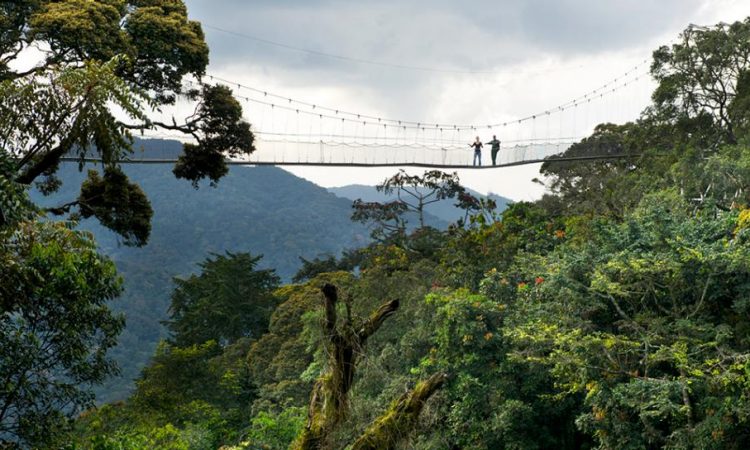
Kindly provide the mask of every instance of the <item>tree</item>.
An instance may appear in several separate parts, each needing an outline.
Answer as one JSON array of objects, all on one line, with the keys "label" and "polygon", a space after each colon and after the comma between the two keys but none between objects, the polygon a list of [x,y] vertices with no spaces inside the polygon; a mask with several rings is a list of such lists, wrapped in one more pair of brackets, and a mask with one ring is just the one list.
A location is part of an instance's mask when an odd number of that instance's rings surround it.
[{"label": "tree", "polygon": [[[558,199],[567,213],[583,212],[612,215],[614,217],[622,217],[626,209],[633,206],[640,198],[641,186],[638,182],[638,178],[645,178],[644,165],[650,171],[667,171],[671,161],[642,155],[649,152],[650,143],[644,132],[645,126],[631,122],[623,125],[607,124],[599,124],[591,135],[574,144],[561,155],[548,158],[542,165],[539,173],[548,178],[547,187]],[[584,156],[589,155],[612,156],[612,158],[595,161],[560,161],[556,159]]]},{"label": "tree", "polygon": [[242,337],[258,338],[266,332],[271,314],[278,303],[272,292],[281,281],[272,269],[260,270],[256,268],[262,256],[254,257],[248,253],[239,253],[235,254],[227,252],[227,255],[213,255],[200,264],[201,271],[200,275],[193,275],[185,279],[175,278],[176,287],[173,294],[170,309],[170,319],[164,323],[172,334],[172,339],[176,345],[182,347],[200,344],[212,340],[222,345],[233,342]]},{"label": "tree", "polygon": [[329,254],[316,257],[311,261],[299,256],[302,266],[293,277],[292,281],[296,283],[311,279],[322,273],[341,271],[350,271],[359,266],[363,259],[363,251],[361,249],[345,250],[338,259],[334,256]]},{"label": "tree", "polygon": [[[354,382],[355,371],[367,340],[380,329],[386,319],[395,313],[399,307],[399,300],[393,300],[382,305],[375,311],[360,325],[354,326],[351,315],[351,307],[349,301],[345,302],[347,316],[343,324],[337,325],[338,289],[331,284],[326,284],[321,288],[325,301],[325,316],[324,327],[327,350],[327,366],[314,385],[308,409],[307,423],[289,448],[296,450],[307,450],[331,448],[330,438],[341,422],[347,417],[349,408],[349,394]],[[361,449],[380,448],[391,449],[410,431],[426,401],[442,384],[446,376],[442,374],[436,374],[399,399],[377,420],[362,435],[354,444],[354,448]]]},{"label": "tree", "polygon": [[[188,145],[175,173],[194,182],[206,176],[214,182],[227,171],[224,156],[253,152],[253,137],[249,125],[241,119],[241,108],[227,87],[203,85],[202,81],[209,55],[199,23],[188,20],[186,7],[181,0],[24,0],[0,3],[0,143],[0,315],[0,378],[0,440],[45,447],[71,416],[92,403],[90,386],[117,372],[114,364],[106,355],[123,325],[121,317],[112,314],[105,303],[121,292],[112,262],[98,255],[89,236],[69,230],[73,223],[38,222],[37,211],[26,199],[24,191],[34,181],[43,192],[54,192],[61,182],[54,175],[63,156],[76,156],[82,169],[86,157],[101,159],[103,175],[91,172],[78,199],[43,212],[93,216],[123,236],[125,245],[145,245],[150,229],[151,208],[141,190],[127,180],[117,163],[132,150],[133,133],[158,127],[190,134],[197,144]],[[193,116],[167,123],[151,120],[150,113],[175,104],[179,97],[197,104]],[[185,88],[183,78],[194,78],[199,88]],[[19,63],[39,54],[32,67]]]},{"label": "tree", "polygon": [[13,179],[15,163],[9,155],[0,151],[0,280],[0,411],[0,445],[46,445],[54,440],[56,432],[67,425],[67,419],[93,402],[90,386],[117,372],[115,365],[106,355],[123,326],[123,320],[104,305],[119,294],[121,287],[112,262],[98,255],[89,235],[70,230],[66,224],[51,222],[37,222],[34,210],[23,187]]},{"label": "tree", "polygon": [[298,450],[325,448],[329,445],[327,441],[331,433],[346,415],[348,408],[348,395],[353,383],[357,361],[368,338],[377,331],[387,318],[396,312],[399,306],[398,300],[394,300],[383,305],[360,326],[355,329],[352,323],[350,307],[347,302],[347,319],[340,329],[337,329],[337,312],[338,292],[335,286],[327,283],[322,289],[325,300],[325,322],[324,326],[329,355],[327,371],[320,376],[313,389],[309,406],[307,423],[291,447]]},{"label": "tree", "polygon": [[371,232],[371,237],[380,242],[403,241],[406,234],[406,221],[402,215],[409,209],[403,202],[397,201],[393,201],[384,203],[376,202],[364,202],[360,199],[356,199],[352,205],[354,211],[351,216],[351,220],[365,224],[372,224],[373,228]]},{"label": "tree", "polygon": [[[183,347],[177,347],[163,341],[159,344],[151,361],[143,370],[136,384],[135,392],[128,402],[128,407],[140,412],[143,417],[148,417],[148,424],[162,426],[168,423],[181,426],[187,423],[195,423],[214,417],[221,417],[222,421],[209,421],[208,426],[218,441],[226,442],[230,436],[236,436],[248,419],[249,404],[253,399],[252,391],[249,387],[245,357],[250,345],[250,339],[243,338],[223,348],[214,341]],[[133,425],[139,421],[131,419]]]},{"label": "tree", "polygon": [[476,227],[467,228],[453,227],[449,230],[450,237],[441,251],[441,269],[448,284],[455,287],[468,287],[477,291],[486,272],[493,270],[505,270],[512,266],[515,256],[524,252],[545,253],[553,249],[556,245],[564,240],[565,232],[563,219],[543,207],[538,203],[518,202],[510,206],[501,213],[499,221],[481,223]]},{"label": "tree", "polygon": [[[208,51],[200,24],[188,19],[185,4],[179,0],[96,0],[24,0],[0,4],[0,94],[3,100],[0,110],[0,150],[15,161],[13,178],[24,186],[40,180],[42,191],[52,192],[60,185],[54,174],[63,155],[75,155],[82,162],[88,157],[99,157],[106,171],[115,171],[118,161],[132,150],[132,132],[160,128],[189,134],[197,143],[185,145],[174,174],[194,182],[207,177],[214,183],[227,172],[225,156],[251,153],[254,149],[251,127],[242,120],[240,106],[227,87],[206,85],[201,82],[208,60]],[[196,103],[195,113],[184,120],[165,123],[149,119],[149,113],[175,104],[179,97]],[[140,197],[120,196],[134,201],[118,205],[120,209],[134,211],[119,216],[136,218],[137,222],[150,218],[150,210]],[[46,48],[31,69],[16,69],[18,60],[26,56],[30,48]],[[143,245],[148,233],[126,231],[126,245]],[[91,199],[83,197],[51,212],[67,212]],[[197,79],[199,88],[185,87],[182,80],[186,77]],[[128,184],[118,181],[117,186],[128,188]],[[122,222],[114,230],[122,233]],[[111,181],[105,172],[104,183]],[[144,231],[139,223],[133,226]]]},{"label": "tree", "polygon": [[377,190],[388,195],[395,193],[399,201],[405,205],[408,210],[416,212],[419,218],[419,227],[424,229],[424,206],[446,199],[455,197],[460,193],[464,193],[464,188],[460,185],[457,173],[449,174],[438,170],[426,171],[421,177],[408,175],[405,171],[401,170],[396,174],[385,180],[381,185],[377,186]]},{"label": "tree", "polygon": [[0,230],[14,225],[25,218],[29,218],[33,209],[23,186],[15,182],[13,178],[15,165],[13,160],[6,154],[0,152]]},{"label": "tree", "polygon": [[0,377],[0,442],[39,446],[51,444],[57,432],[65,428],[67,419],[94,402],[90,387],[117,372],[115,365],[107,356],[124,324],[121,316],[113,314],[105,303],[120,294],[121,286],[112,262],[98,254],[96,247],[88,235],[70,230],[65,224],[50,222],[26,222],[0,229]]},{"label": "tree", "polygon": [[[581,430],[595,438],[603,448],[745,448],[750,442],[746,422],[750,409],[746,396],[748,381],[747,300],[750,277],[747,212],[732,211],[715,215],[692,214],[690,206],[672,190],[647,195],[636,209],[627,214],[623,223],[599,222],[592,237],[582,242],[572,239],[545,258],[528,256],[516,262],[529,283],[511,287],[498,297],[516,307],[506,329],[506,336],[516,342],[514,354],[532,364],[544,363],[555,380],[559,398],[583,398],[585,407],[575,420]],[[531,284],[535,277],[543,282]]]},{"label": "tree", "polygon": [[419,220],[419,229],[425,229],[424,208],[428,205],[446,199],[458,197],[465,194],[465,189],[460,185],[457,173],[449,174],[435,170],[425,172],[423,176],[412,176],[401,170],[376,187],[378,192],[382,192],[389,196],[395,193],[397,199],[386,203],[374,202],[364,202],[360,199],[354,201],[353,206],[354,211],[351,217],[353,221],[373,225],[372,237],[381,242],[395,242],[403,244],[406,236],[406,213],[416,213]]},{"label": "tree", "polygon": [[746,111],[734,104],[736,100],[745,96],[747,91],[748,67],[750,60],[750,17],[743,21],[730,24],[722,23],[712,27],[689,26],[681,35],[680,41],[670,47],[664,46],[655,51],[651,72],[659,84],[653,95],[655,113],[668,121],[687,121],[693,128],[708,120],[715,131],[714,143],[737,143],[737,127],[746,125],[748,117]]},{"label": "tree", "polygon": [[195,402],[208,403],[216,403],[229,398],[221,399],[229,393],[221,389],[221,378],[223,374],[223,368],[210,365],[208,361],[221,355],[221,347],[214,341],[208,341],[204,343],[182,347],[177,347],[163,341],[158,346],[149,364],[145,367],[136,383],[136,389],[130,402],[140,410],[159,415],[160,423],[181,424],[190,419],[195,407]]}]

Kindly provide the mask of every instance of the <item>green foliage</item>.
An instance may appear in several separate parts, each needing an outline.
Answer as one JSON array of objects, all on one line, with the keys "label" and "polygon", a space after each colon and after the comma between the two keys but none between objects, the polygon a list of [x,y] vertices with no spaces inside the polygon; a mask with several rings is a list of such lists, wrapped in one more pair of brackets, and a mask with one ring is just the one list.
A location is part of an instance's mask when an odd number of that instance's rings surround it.
[{"label": "green foliage", "polygon": [[199,180],[208,177],[214,186],[228,171],[228,167],[225,161],[225,156],[233,156],[248,155],[254,151],[254,137],[250,129],[250,125],[242,119],[242,109],[239,103],[232,95],[232,91],[224,86],[204,86],[202,94],[202,101],[199,106],[196,114],[202,136],[198,140],[198,145],[184,144],[184,154],[180,156],[173,170],[176,177],[190,180],[197,189]]},{"label": "green foliage", "polygon": [[427,205],[462,194],[466,190],[460,185],[457,173],[450,174],[435,170],[427,171],[421,176],[409,175],[401,169],[397,174],[385,180],[382,184],[377,186],[378,191],[383,192],[388,195],[395,193],[400,203],[404,204],[408,209],[414,211],[418,214],[420,227],[424,227],[424,209]]},{"label": "green foliage", "polygon": [[145,245],[149,235],[151,227],[150,223],[153,211],[147,198],[139,186],[129,183],[127,176],[117,167],[105,169],[104,176],[100,177],[96,171],[89,171],[87,180],[81,185],[81,193],[78,200],[81,216],[85,218],[95,216],[101,224],[117,233],[123,237],[125,245],[140,246]]},{"label": "green foliage", "polygon": [[[214,184],[227,172],[225,157],[252,153],[254,137],[249,126],[242,118],[241,107],[227,87],[203,85],[201,89],[184,89],[183,78],[189,75],[201,80],[208,62],[208,49],[200,23],[188,19],[186,5],[180,0],[96,0],[26,0],[4,4],[0,9],[0,93],[4,101],[0,108],[0,151],[15,160],[12,176],[16,182],[27,185],[37,180],[46,194],[60,188],[60,181],[55,176],[61,158],[72,154],[80,157],[81,165],[86,157],[101,158],[108,172],[116,169],[118,162],[132,151],[132,131],[159,128],[189,134],[198,144],[185,144],[184,152],[174,170],[178,177],[190,179],[196,187],[198,180],[208,176]],[[179,123],[175,118],[168,124],[152,120],[148,116],[164,105],[174,104],[177,96],[196,102],[196,113]],[[143,244],[147,235],[142,224],[138,226],[143,237],[116,220],[112,230],[125,233],[125,243]],[[30,48],[44,48],[39,61],[29,70],[14,69]],[[147,220],[142,203],[120,205],[123,214]],[[77,203],[68,201],[51,212],[68,214]],[[113,226],[112,221],[104,220],[105,226]],[[105,173],[103,184],[110,182]],[[120,177],[111,177],[116,184]]]},{"label": "green foliage", "polygon": [[[743,84],[748,72],[748,53],[750,49],[750,17],[741,22],[705,27],[690,26],[682,33],[680,41],[670,47],[662,47],[655,51],[651,72],[659,84],[653,95],[655,112],[666,120],[679,121],[692,125],[694,133],[704,133],[708,139],[733,144],[738,143],[737,128],[747,121],[746,113],[733,105],[738,93],[747,94]],[[709,119],[713,130],[708,131],[696,126],[702,123],[701,118]]]},{"label": "green foliage", "polygon": [[28,28],[12,36],[18,40],[7,45],[22,46],[27,42],[46,42],[53,50],[41,67],[60,62],[71,63],[82,60],[107,60],[118,54],[126,55],[132,58],[132,62],[124,65],[120,70],[125,79],[143,88],[159,93],[157,98],[162,102],[174,102],[174,96],[168,96],[167,92],[179,92],[182,77],[187,74],[202,75],[208,62],[208,50],[200,24],[187,19],[187,10],[182,1],[159,0],[151,1],[139,1],[111,0],[92,2],[79,0],[21,2],[29,4],[26,16],[16,15],[25,19]]},{"label": "green foliage", "polygon": [[[44,80],[8,80],[0,84],[0,91],[6,100],[0,107],[0,144],[4,159],[11,160],[8,152],[12,149],[16,154],[4,177],[20,184],[28,184],[43,175],[42,191],[49,192],[59,188],[59,180],[54,177],[58,159],[75,148],[83,159],[93,144],[107,167],[107,176],[99,184],[112,180],[114,185],[108,191],[121,191],[125,186],[122,177],[113,175],[117,170],[113,165],[129,151],[132,139],[130,133],[119,125],[109,108],[117,107],[133,120],[143,119],[143,104],[149,101],[139,90],[134,90],[114,73],[123,59],[116,57],[104,63],[90,61],[79,67],[63,69],[55,73],[55,83]],[[120,200],[134,200],[117,205],[121,219],[115,220],[110,216],[105,218],[104,223],[123,234],[126,243],[140,245],[148,238],[148,223],[137,223],[150,220],[148,203],[137,196],[137,187],[130,186],[132,194]],[[52,210],[57,213],[68,212],[80,202],[72,202]]]},{"label": "green foliage", "polygon": [[455,287],[466,286],[476,290],[485,273],[491,270],[506,270],[519,252],[533,252],[546,253],[565,239],[565,225],[562,219],[553,215],[541,205],[523,202],[519,202],[508,207],[501,215],[501,220],[497,222],[488,222],[466,229],[455,227],[451,229],[451,238],[440,253],[442,266],[446,282]]},{"label": "green foliage", "polygon": [[410,432],[417,422],[426,402],[435,391],[441,387],[447,377],[443,374],[434,374],[429,379],[419,382],[413,390],[404,394],[390,405],[386,412],[370,425],[352,445],[352,450],[392,450],[397,448],[401,442]]},{"label": "green foliage", "polygon": [[186,347],[177,347],[164,342],[159,345],[150,364],[143,371],[141,377],[136,383],[136,390],[133,400],[138,407],[160,412],[171,421],[182,423],[188,420],[195,411],[196,402],[207,403],[221,401],[221,394],[218,390],[222,374],[208,364],[209,360],[220,355],[222,351],[215,341],[208,341],[203,344]]},{"label": "green foliage", "polygon": [[11,227],[17,224],[21,220],[29,217],[29,211],[33,210],[24,187],[14,181],[13,176],[14,163],[10,157],[4,153],[0,153],[0,230],[6,227]]},{"label": "green foliage", "polygon": [[180,92],[182,77],[188,74],[203,75],[208,62],[208,51],[201,25],[197,21],[187,20],[187,9],[182,1],[164,0],[137,0],[129,3],[136,7],[129,15],[123,27],[124,32],[128,34],[129,41],[135,44],[123,52],[132,56],[134,62],[123,69],[128,79],[132,79],[140,86],[145,86],[157,92],[157,99],[166,102],[173,102],[174,96],[168,92]]},{"label": "green foliage", "polygon": [[[313,327],[319,328],[318,317],[305,316],[320,305],[320,294],[319,285],[324,282],[336,283],[340,286],[349,286],[353,281],[350,273],[338,272],[319,276],[304,284],[283,286],[276,291],[275,295],[282,301],[271,316],[268,332],[254,342],[247,356],[247,360],[251,379],[258,388],[258,397],[253,406],[254,411],[278,412],[290,406],[301,406],[306,404],[313,381],[318,374],[313,371],[312,376],[302,376],[312,364],[313,369],[320,369],[320,365],[314,365],[313,358],[316,349],[310,345],[311,334],[308,328]],[[314,336],[320,336],[318,331]]]},{"label": "green foliage", "polygon": [[126,45],[126,36],[120,29],[119,22],[126,12],[126,2],[116,0],[96,2],[90,2],[82,0],[69,0],[58,2],[40,2],[29,21],[30,30],[29,37],[33,40],[47,41],[55,52],[63,55],[70,54],[71,59],[77,57],[84,59],[106,60],[121,52],[121,48]]},{"label": "green foliage", "polygon": [[[726,146],[706,158],[702,158],[700,153],[692,153],[690,158],[685,158],[674,165],[671,172],[681,179],[684,190],[700,208],[709,210],[717,208],[726,211],[733,207],[746,206],[750,203],[749,191],[750,185],[750,147],[743,145],[736,146]],[[689,173],[690,177],[685,177],[684,173]]]},{"label": "green foliage", "polygon": [[[747,310],[746,290],[750,280],[747,263],[750,250],[742,233],[735,235],[737,213],[691,216],[686,205],[673,191],[647,196],[622,224],[602,224],[593,240],[578,248],[563,247],[535,267],[545,274],[543,284],[533,289],[536,293],[517,292],[517,326],[507,328],[507,335],[518,343],[518,355],[547,364],[563,394],[584,395],[587,412],[578,416],[578,425],[607,448],[634,448],[657,446],[682,448],[690,442],[702,442],[701,448],[724,448],[726,444],[739,445],[748,439],[742,424],[748,407],[743,398],[747,323],[737,318]],[[719,435],[713,422],[716,413],[725,420]]]},{"label": "green foliage", "polygon": [[[442,396],[437,400],[433,414],[440,417],[438,431],[450,442],[463,448],[522,449],[545,448],[582,448],[587,440],[578,434],[570,414],[577,404],[573,401],[555,401],[546,397],[554,392],[552,379],[537,365],[521,364],[507,357],[512,348],[504,333],[510,305],[466,290],[450,291],[439,289],[426,297],[427,304],[435,306],[431,326],[432,330],[430,354],[420,362],[416,372],[444,371],[450,375]],[[487,285],[495,282],[497,272],[493,272],[483,287],[483,291],[490,291]],[[502,278],[497,283],[506,284]]]},{"label": "green foliage", "polygon": [[70,230],[63,224],[51,222],[21,222],[15,229],[1,232],[0,241],[0,298],[0,378],[4,380],[0,397],[0,439],[36,445],[50,444],[66,426],[66,419],[91,404],[93,397],[89,387],[118,371],[106,352],[116,344],[116,338],[123,326],[122,318],[111,313],[105,303],[120,294],[121,285],[112,262],[97,254],[95,245],[88,236]]},{"label": "green foliage", "polygon": [[210,432],[200,426],[190,426],[185,429],[179,429],[170,424],[160,427],[154,427],[124,432],[119,432],[112,436],[100,435],[91,438],[86,442],[75,445],[70,449],[113,450],[140,450],[148,448],[168,450],[212,450],[216,448]]},{"label": "green foliage", "polygon": [[102,442],[114,445],[124,439],[126,443],[134,439],[164,448],[216,448],[220,445],[238,439],[239,431],[248,423],[250,406],[256,396],[245,360],[252,340],[265,331],[270,310],[276,303],[270,291],[279,282],[272,270],[254,270],[259,257],[255,258],[246,253],[229,254],[208,259],[201,265],[203,273],[179,282],[174,295],[172,322],[168,323],[174,331],[174,341],[160,343],[149,365],[145,367],[136,383],[136,390],[128,401],[119,408],[106,407],[88,414],[80,420],[75,440],[86,448],[96,448]]},{"label": "green foliage", "polygon": [[[547,186],[560,204],[557,208],[564,208],[566,214],[601,214],[620,218],[627,209],[633,207],[639,200],[645,183],[650,181],[644,166],[651,172],[668,170],[669,160],[665,158],[664,149],[658,149],[662,155],[649,155],[656,152],[650,148],[653,144],[645,131],[646,127],[640,123],[628,123],[623,125],[605,124],[598,125],[591,135],[574,144],[562,154],[551,158],[542,165],[540,173],[548,178]],[[612,158],[582,163],[578,161],[555,161],[559,158],[580,157],[592,154],[613,156]]]},{"label": "green foliage", "polygon": [[351,217],[351,220],[365,224],[372,224],[371,238],[381,242],[396,241],[402,241],[403,237],[406,232],[406,223],[402,215],[408,210],[407,205],[400,201],[394,201],[383,204],[376,202],[364,202],[359,199],[353,202],[352,206],[354,210]]},{"label": "green foliage", "polygon": [[[466,191],[460,184],[456,173],[450,174],[438,170],[426,171],[423,176],[409,175],[401,169],[397,174],[383,181],[380,185],[376,186],[377,191],[389,195],[396,194],[397,199],[389,202],[365,202],[360,199],[355,200],[352,206],[354,211],[351,217],[353,221],[372,225],[372,237],[377,241],[385,243],[395,243],[406,247],[406,213],[415,213],[419,221],[418,229],[425,228],[425,207],[431,204],[456,197],[467,196]],[[465,205],[465,201],[458,204]]]},{"label": "green foliage", "polygon": [[247,439],[240,448],[244,449],[283,450],[287,449],[304,424],[306,416],[306,412],[304,408],[298,407],[290,407],[277,414],[271,414],[262,411],[253,418],[247,434]]},{"label": "green foliage", "polygon": [[84,448],[96,449],[98,445],[123,445],[132,441],[137,445],[155,445],[159,448],[199,448],[214,449],[224,443],[237,439],[239,432],[249,420],[248,405],[252,400],[252,391],[248,385],[244,358],[250,343],[243,339],[222,350],[213,342],[182,348],[172,346],[165,342],[161,343],[150,365],[144,369],[134,394],[126,403],[105,406],[88,412],[79,418],[76,432],[71,439]]},{"label": "green foliage", "polygon": [[129,445],[139,448],[215,449],[223,444],[236,441],[249,420],[248,406],[254,397],[244,360],[250,344],[248,339],[241,339],[222,349],[214,342],[182,348],[162,342],[148,367],[144,369],[133,395],[127,402],[108,405],[83,413],[77,422],[76,431],[70,438],[79,446],[86,449],[120,445],[127,449]]},{"label": "green foliage", "polygon": [[353,250],[347,250],[343,251],[341,257],[337,258],[330,254],[323,256],[316,256],[313,260],[308,260],[302,257],[299,258],[303,265],[292,278],[292,282],[302,282],[313,278],[320,274],[324,273],[342,271],[352,271],[362,263],[364,259],[364,254],[362,249],[355,249]]},{"label": "green foliage", "polygon": [[53,171],[60,157],[75,150],[82,159],[93,144],[105,164],[113,164],[128,152],[132,139],[130,132],[122,127],[112,114],[109,108],[116,108],[124,112],[131,120],[145,120],[143,109],[151,103],[143,92],[130,86],[116,74],[117,67],[126,59],[116,56],[102,62],[88,61],[80,66],[62,68],[53,73],[54,82],[42,79],[12,79],[0,83],[0,92],[5,100],[0,107],[0,146],[6,154],[13,150],[17,157],[13,173],[15,180],[26,185],[48,171]]},{"label": "green foliage", "polygon": [[341,270],[339,262],[335,256],[330,254],[323,256],[318,256],[311,260],[307,260],[301,257],[302,266],[291,280],[296,283],[304,281],[314,277],[319,274]]},{"label": "green foliage", "polygon": [[247,253],[228,254],[211,257],[200,264],[201,273],[185,279],[176,278],[174,291],[170,308],[170,320],[164,322],[172,334],[172,339],[178,347],[200,344],[212,340],[223,345],[237,340],[242,337],[258,338],[266,332],[270,316],[277,303],[272,291],[277,287],[280,280],[273,270],[258,270],[256,267],[262,256],[254,257]]}]

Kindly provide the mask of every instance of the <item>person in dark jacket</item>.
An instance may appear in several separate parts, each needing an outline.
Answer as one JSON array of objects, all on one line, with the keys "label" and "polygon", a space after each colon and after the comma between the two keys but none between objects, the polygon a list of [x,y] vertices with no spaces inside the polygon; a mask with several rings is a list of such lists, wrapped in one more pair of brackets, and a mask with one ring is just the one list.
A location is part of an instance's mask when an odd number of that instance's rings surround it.
[{"label": "person in dark jacket", "polygon": [[490,145],[491,145],[491,153],[492,165],[495,166],[496,164],[496,158],[498,153],[500,149],[501,141],[498,140],[495,135],[493,135],[493,139],[485,144]]}]

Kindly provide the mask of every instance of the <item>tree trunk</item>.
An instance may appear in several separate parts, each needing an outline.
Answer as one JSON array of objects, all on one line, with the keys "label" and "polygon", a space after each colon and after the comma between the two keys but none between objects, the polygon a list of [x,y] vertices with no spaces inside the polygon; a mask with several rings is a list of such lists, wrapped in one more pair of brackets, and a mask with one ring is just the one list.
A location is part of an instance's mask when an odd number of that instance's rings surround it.
[{"label": "tree trunk", "polygon": [[313,389],[309,406],[307,424],[289,448],[295,450],[328,449],[330,434],[346,415],[348,410],[348,395],[353,382],[357,362],[357,358],[369,337],[377,331],[387,318],[400,307],[397,299],[383,305],[371,315],[358,331],[354,330],[349,323],[345,323],[340,331],[336,329],[337,316],[336,312],[337,290],[332,284],[326,284],[322,289],[325,299],[325,328],[328,340],[328,370],[318,378]]}]

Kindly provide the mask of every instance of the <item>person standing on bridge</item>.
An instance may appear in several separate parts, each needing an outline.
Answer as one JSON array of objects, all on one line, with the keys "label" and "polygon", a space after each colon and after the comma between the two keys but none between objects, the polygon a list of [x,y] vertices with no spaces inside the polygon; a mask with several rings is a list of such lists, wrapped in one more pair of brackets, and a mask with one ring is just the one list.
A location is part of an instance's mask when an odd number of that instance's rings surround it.
[{"label": "person standing on bridge", "polygon": [[470,144],[469,146],[474,148],[473,165],[476,166],[481,166],[481,150],[483,145],[481,141],[479,136],[477,136],[474,143]]},{"label": "person standing on bridge", "polygon": [[496,158],[498,153],[500,149],[501,141],[499,141],[496,137],[496,135],[493,135],[493,139],[485,144],[487,145],[491,145],[491,155],[492,165],[495,166],[496,164]]}]

